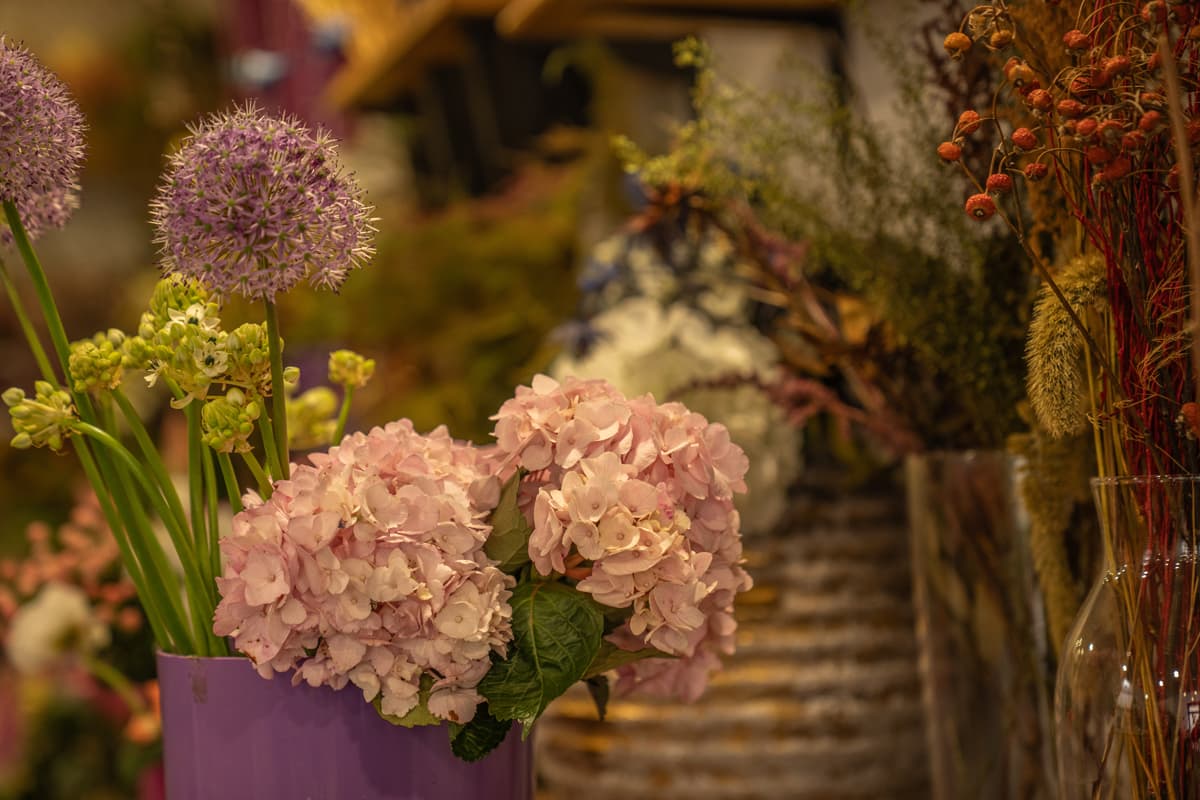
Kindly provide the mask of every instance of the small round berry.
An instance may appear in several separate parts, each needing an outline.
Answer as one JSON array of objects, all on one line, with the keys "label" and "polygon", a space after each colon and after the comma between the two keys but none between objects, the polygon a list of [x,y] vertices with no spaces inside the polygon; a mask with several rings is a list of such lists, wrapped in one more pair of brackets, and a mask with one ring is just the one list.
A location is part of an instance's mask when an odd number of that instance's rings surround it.
[{"label": "small round berry", "polygon": [[1031,162],[1025,166],[1023,173],[1028,181],[1035,182],[1042,180],[1048,173],[1048,167],[1045,163],[1039,162]]},{"label": "small round berry", "polygon": [[1013,131],[1011,138],[1014,144],[1018,147],[1024,150],[1031,150],[1035,148],[1039,145],[1038,139],[1035,133],[1027,127],[1020,127]]},{"label": "small round berry", "polygon": [[1160,0],[1151,0],[1141,8],[1141,17],[1144,22],[1149,23],[1162,23],[1166,21],[1168,16],[1168,10],[1165,3]]},{"label": "small round berry", "polygon": [[1077,100],[1071,99],[1065,99],[1057,102],[1056,109],[1061,116],[1071,119],[1077,118],[1084,115],[1087,111],[1087,106]]},{"label": "small round berry", "polygon": [[960,59],[969,50],[972,45],[972,41],[970,37],[961,32],[953,32],[946,36],[944,40],[943,45],[947,53],[954,59]]},{"label": "small round berry", "polygon": [[1013,187],[1013,182],[1011,177],[1004,173],[995,173],[988,176],[985,185],[986,190],[990,193],[1002,194],[1011,191]]},{"label": "small round berry", "polygon": [[992,217],[996,211],[996,207],[992,198],[986,194],[981,193],[973,195],[966,200],[965,207],[966,213],[975,219],[982,221]]},{"label": "small round berry", "polygon": [[989,46],[994,49],[1001,49],[1011,44],[1014,38],[1013,30],[1007,29],[1000,29],[992,33],[988,40]]},{"label": "small round berry", "polygon": [[1163,123],[1163,116],[1160,111],[1151,110],[1144,113],[1139,120],[1137,125],[1139,130],[1149,133],[1158,129]]},{"label": "small round berry", "polygon": [[1076,133],[1080,136],[1086,138],[1093,136],[1096,132],[1099,126],[1098,121],[1093,117],[1089,117],[1084,119],[1079,120],[1076,125]]},{"label": "small round berry", "polygon": [[982,123],[982,119],[976,110],[966,110],[961,113],[955,130],[964,135],[968,135],[977,131],[980,127]]},{"label": "small round berry", "polygon": [[1071,80],[1068,91],[1073,95],[1080,97],[1085,97],[1089,95],[1094,94],[1095,90],[1091,77],[1084,75],[1079,75]]},{"label": "small round berry", "polygon": [[1053,96],[1047,91],[1039,88],[1031,91],[1027,98],[1029,105],[1035,110],[1044,112],[1051,110],[1054,106]]},{"label": "small round berry", "polygon": [[1124,134],[1120,141],[1122,150],[1127,152],[1140,150],[1146,145],[1146,135],[1138,129]]},{"label": "small round berry", "polygon": [[1067,32],[1063,37],[1063,41],[1068,50],[1073,50],[1077,51],[1089,48],[1091,44],[1090,38],[1077,28]]},{"label": "small round berry", "polygon": [[937,154],[944,162],[954,162],[960,160],[962,153],[962,147],[951,141],[944,141],[937,148]]},{"label": "small round berry", "polygon": [[1102,69],[1111,76],[1119,75],[1127,73],[1132,67],[1131,61],[1127,56],[1119,55],[1108,58],[1102,62]]},{"label": "small round berry", "polygon": [[1023,86],[1035,80],[1036,76],[1033,70],[1024,61],[1018,60],[1013,60],[1004,68],[1004,74],[1008,81],[1019,87]]},{"label": "small round berry", "polygon": [[1108,141],[1116,141],[1122,136],[1125,130],[1123,123],[1114,119],[1109,119],[1099,123],[1096,131],[1096,135]]},{"label": "small round berry", "polygon": [[1102,165],[1107,163],[1113,159],[1114,155],[1108,148],[1098,145],[1094,145],[1085,149],[1084,154],[1087,161],[1094,165]]},{"label": "small round berry", "polygon": [[1132,168],[1132,163],[1129,157],[1125,156],[1120,156],[1110,161],[1100,172],[1100,177],[1106,181],[1113,181],[1124,177],[1129,174]]}]

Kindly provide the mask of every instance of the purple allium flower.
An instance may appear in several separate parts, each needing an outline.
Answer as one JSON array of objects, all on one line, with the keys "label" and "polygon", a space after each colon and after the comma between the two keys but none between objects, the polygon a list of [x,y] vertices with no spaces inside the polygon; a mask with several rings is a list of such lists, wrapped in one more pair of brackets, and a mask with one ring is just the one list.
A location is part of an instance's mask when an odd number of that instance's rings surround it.
[{"label": "purple allium flower", "polygon": [[373,254],[370,211],[355,180],[341,172],[332,140],[322,132],[314,138],[296,119],[268,117],[252,105],[210,117],[191,129],[191,135],[171,158],[151,210],[164,271],[198,279],[220,294],[235,292],[248,298],[272,300],[307,277],[314,286],[338,289],[351,269],[362,266]]},{"label": "purple allium flower", "polygon": [[[26,50],[0,35],[0,200],[13,202],[29,236],[34,239],[44,230],[61,227],[78,206],[78,175],[84,150],[84,125],[82,113],[64,85]],[[12,234],[0,214],[0,241],[11,244]]]}]

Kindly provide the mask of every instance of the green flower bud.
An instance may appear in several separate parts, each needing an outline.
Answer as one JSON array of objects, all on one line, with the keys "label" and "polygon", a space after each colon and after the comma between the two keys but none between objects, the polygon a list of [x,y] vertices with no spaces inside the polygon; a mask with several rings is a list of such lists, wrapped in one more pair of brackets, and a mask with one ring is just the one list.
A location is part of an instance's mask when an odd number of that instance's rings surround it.
[{"label": "green flower bud", "polygon": [[10,405],[9,411],[15,435],[12,441],[12,447],[22,448],[48,446],[52,449],[61,449],[65,438],[70,434],[70,424],[75,418],[75,411],[69,394],[65,391],[54,387],[46,381],[37,381],[35,385],[36,394],[32,399],[19,390],[9,389],[4,394],[5,403]]},{"label": "green flower bud", "polygon": [[307,390],[295,398],[289,398],[287,402],[289,445],[298,450],[310,449],[328,446],[336,430],[336,416],[338,409],[338,398],[331,389],[322,386]]},{"label": "green flower bud", "polygon": [[343,349],[330,353],[329,364],[329,381],[340,386],[361,388],[367,384],[373,375],[376,366],[374,359],[368,359],[352,351]]},{"label": "green flower bud", "polygon": [[7,406],[11,407],[16,405],[25,399],[26,396],[25,391],[17,387],[11,387],[4,391],[2,397],[4,402]]},{"label": "green flower bud", "polygon": [[106,334],[97,334],[93,339],[76,342],[71,345],[68,366],[71,382],[76,391],[95,393],[110,391],[120,385],[123,373],[124,356],[119,346],[123,334],[117,331],[118,337],[111,337]]},{"label": "green flower bud", "polygon": [[248,452],[251,448],[249,440],[255,429],[255,422],[261,413],[261,405],[256,401],[246,402],[244,394],[238,390],[232,390],[224,396],[211,399],[205,403],[201,411],[202,439],[205,444],[220,452]]},{"label": "green flower bud", "polygon": [[225,346],[229,356],[227,367],[227,374],[229,382],[264,394],[270,383],[270,370],[269,353],[265,325],[254,323],[245,323],[229,333],[225,341]]}]

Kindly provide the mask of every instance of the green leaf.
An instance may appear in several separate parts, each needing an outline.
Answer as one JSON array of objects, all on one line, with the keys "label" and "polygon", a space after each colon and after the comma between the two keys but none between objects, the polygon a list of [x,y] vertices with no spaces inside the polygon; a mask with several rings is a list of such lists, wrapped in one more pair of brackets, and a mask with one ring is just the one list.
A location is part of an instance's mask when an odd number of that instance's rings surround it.
[{"label": "green leaf", "polygon": [[492,716],[486,703],[477,708],[475,717],[468,723],[464,725],[453,724],[449,726],[452,752],[461,759],[468,762],[474,762],[481,759],[502,743],[512,726],[512,720],[498,720]]},{"label": "green leaf", "polygon": [[654,648],[645,648],[634,651],[629,651],[621,649],[607,640],[602,640],[600,647],[585,673],[584,678],[592,678],[631,663],[647,658],[669,658],[674,657]]},{"label": "green leaf", "polygon": [[610,686],[608,678],[603,675],[586,678],[585,682],[587,689],[596,708],[599,720],[601,721],[605,720],[607,705],[610,694]]},{"label": "green leaf", "polygon": [[432,675],[424,674],[421,679],[417,705],[402,717],[386,714],[381,709],[382,693],[378,694],[371,703],[381,718],[394,725],[410,728],[422,726],[439,725],[442,721],[433,715],[428,708],[428,701],[433,681]]},{"label": "green leaf", "polygon": [[518,494],[521,479],[527,474],[525,470],[519,469],[503,487],[498,505],[493,512],[491,520],[493,530],[483,548],[488,557],[498,562],[498,568],[507,573],[514,573],[530,560],[528,554],[528,542],[532,529],[518,506]]},{"label": "green leaf", "polygon": [[497,661],[478,686],[478,691],[487,698],[492,715],[501,720],[515,720],[525,726],[524,735],[550,702],[583,677],[600,648],[603,629],[603,617],[590,597],[564,584],[556,582],[535,582],[518,585],[514,590],[511,602],[513,613],[513,638],[507,659]]}]

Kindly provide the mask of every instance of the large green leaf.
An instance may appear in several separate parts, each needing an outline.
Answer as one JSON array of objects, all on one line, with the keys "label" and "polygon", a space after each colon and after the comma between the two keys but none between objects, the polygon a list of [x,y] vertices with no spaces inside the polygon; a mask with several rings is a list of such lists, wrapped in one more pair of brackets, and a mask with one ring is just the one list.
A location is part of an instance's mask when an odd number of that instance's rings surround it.
[{"label": "large green leaf", "polygon": [[528,542],[532,529],[518,506],[518,496],[520,481],[527,471],[519,469],[503,487],[498,505],[492,515],[491,522],[493,529],[483,548],[488,557],[498,562],[497,567],[507,573],[514,573],[530,561],[528,553]]},{"label": "large green leaf", "polygon": [[478,761],[501,744],[512,726],[512,720],[498,720],[490,714],[488,706],[485,702],[477,708],[475,717],[468,723],[464,725],[453,724],[449,725],[452,752],[465,761],[471,762]]},{"label": "large green leaf", "polygon": [[604,622],[602,615],[590,597],[562,583],[541,581],[517,585],[511,598],[514,638],[507,658],[496,662],[477,688],[487,698],[491,714],[501,720],[515,720],[525,726],[525,733],[550,702],[584,676],[600,648]]},{"label": "large green leaf", "polygon": [[607,640],[603,640],[593,660],[586,671],[584,678],[591,678],[634,662],[647,658],[669,658],[673,657],[654,648],[644,648],[634,651],[629,651],[621,649]]}]

